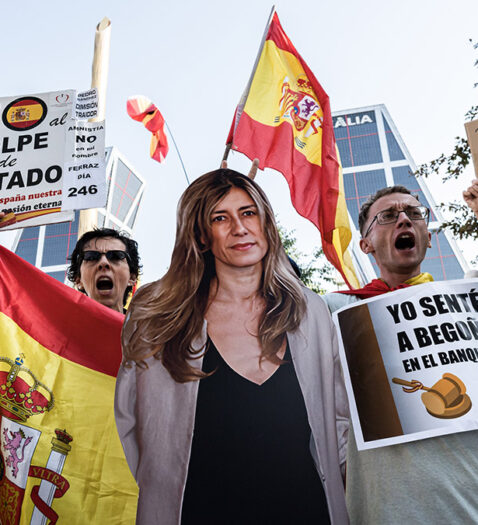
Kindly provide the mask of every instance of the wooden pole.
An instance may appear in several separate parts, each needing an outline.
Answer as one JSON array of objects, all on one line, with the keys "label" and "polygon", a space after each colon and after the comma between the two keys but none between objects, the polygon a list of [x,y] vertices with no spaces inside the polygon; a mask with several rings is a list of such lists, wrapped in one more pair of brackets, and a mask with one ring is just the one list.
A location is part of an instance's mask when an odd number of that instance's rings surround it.
[{"label": "wooden pole", "polygon": [[[106,97],[110,44],[111,30],[111,21],[105,16],[97,26],[95,34],[94,53],[92,68],[92,75],[91,88],[97,88],[98,92],[98,113],[96,118],[89,119],[93,122],[105,119]],[[78,239],[86,232],[97,226],[98,218],[97,208],[81,210],[79,220]]]},{"label": "wooden pole", "polygon": [[232,143],[228,143],[226,146],[224,154],[222,159],[221,166],[222,168],[223,162],[227,161],[229,153],[231,149],[232,145]]}]

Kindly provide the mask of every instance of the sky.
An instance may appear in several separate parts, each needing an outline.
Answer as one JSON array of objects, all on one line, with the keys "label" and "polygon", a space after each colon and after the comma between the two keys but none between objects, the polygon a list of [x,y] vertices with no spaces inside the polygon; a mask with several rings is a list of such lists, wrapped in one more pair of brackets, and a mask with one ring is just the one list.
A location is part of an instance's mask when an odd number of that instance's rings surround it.
[{"label": "sky", "polygon": [[[20,10],[15,2],[3,2],[0,54],[1,71],[0,96],[24,95],[67,89],[83,90],[90,87],[95,26],[106,16],[111,20],[111,44],[106,111],[106,146],[116,146],[148,183],[134,232],[143,262],[143,283],[159,278],[168,267],[174,241],[177,202],[187,183],[171,139],[167,161],[161,165],[149,158],[149,135],[142,125],[130,119],[125,111],[127,97],[140,94],[149,97],[162,112],[174,136],[190,180],[219,167],[233,113],[250,75],[272,4],[264,0],[222,1],[138,1],[134,4],[121,0],[70,2],[34,2],[26,0]],[[396,0],[289,1],[275,3],[282,26],[329,96],[332,111],[385,103],[417,166],[451,150],[456,136],[464,136],[464,115],[471,106],[478,103],[478,69],[472,66],[478,55],[468,39],[478,40],[478,1],[458,0],[452,4],[442,0]],[[256,180],[264,188],[282,225],[296,232],[299,248],[308,254],[321,243],[318,231],[293,210],[285,178],[271,169],[259,173]],[[457,198],[474,176],[470,167],[464,179],[444,187],[438,178],[428,181],[436,202]],[[247,173],[250,161],[236,152],[229,157],[229,167]],[[469,261],[477,251],[470,243],[461,245]],[[0,243],[9,246],[13,235],[2,233]]]}]

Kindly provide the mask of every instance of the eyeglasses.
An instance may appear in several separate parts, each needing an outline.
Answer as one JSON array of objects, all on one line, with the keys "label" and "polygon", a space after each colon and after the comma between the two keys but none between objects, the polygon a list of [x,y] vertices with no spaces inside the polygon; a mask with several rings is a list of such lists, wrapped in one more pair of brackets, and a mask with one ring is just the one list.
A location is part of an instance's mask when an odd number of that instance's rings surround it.
[{"label": "eyeglasses", "polygon": [[111,250],[104,252],[93,250],[87,250],[81,253],[81,260],[87,262],[97,262],[101,259],[102,255],[105,255],[108,261],[114,263],[118,263],[125,259],[129,262],[129,256],[127,252],[122,250]]},{"label": "eyeglasses", "polygon": [[371,222],[364,236],[364,239],[368,235],[375,221],[381,225],[389,224],[397,222],[400,215],[403,211],[407,215],[409,219],[416,221],[417,220],[428,220],[429,216],[429,209],[424,206],[411,206],[402,210],[392,209],[383,210],[377,213]]}]

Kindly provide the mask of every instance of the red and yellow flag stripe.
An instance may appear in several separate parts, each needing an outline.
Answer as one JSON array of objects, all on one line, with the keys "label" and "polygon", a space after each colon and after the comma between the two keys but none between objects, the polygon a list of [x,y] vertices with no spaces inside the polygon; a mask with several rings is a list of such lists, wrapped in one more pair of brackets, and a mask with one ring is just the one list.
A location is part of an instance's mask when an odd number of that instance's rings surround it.
[{"label": "red and yellow flag stripe", "polygon": [[[0,451],[4,474],[0,482],[0,495],[9,495],[8,502],[0,507],[0,522],[5,523],[30,523],[31,516],[41,508],[49,517],[69,524],[98,523],[134,524],[136,513],[137,487],[127,465],[116,429],[113,411],[115,379],[121,361],[120,334],[123,316],[99,304],[48,276],[4,248],[0,246],[0,419],[4,445]],[[45,508],[36,496],[45,480],[56,485],[55,495]],[[15,473],[15,458],[6,444],[16,437],[19,441],[18,458],[23,447],[23,457]],[[52,460],[58,453],[58,445],[68,452],[60,467]],[[64,431],[72,441],[66,445],[56,437]],[[24,399],[28,387],[35,402],[30,404]],[[19,408],[27,412],[27,416],[22,418]]]},{"label": "red and yellow flag stripe", "polygon": [[168,140],[164,130],[165,124],[164,118],[159,110],[150,100],[143,96],[137,96],[128,98],[127,105],[127,112],[131,118],[142,123],[152,134],[150,145],[150,157],[159,162],[163,162],[169,150]]},{"label": "red and yellow flag stripe", "polygon": [[280,171],[286,178],[290,188],[292,202],[298,213],[310,220],[320,231],[324,253],[340,272],[350,287],[359,287],[351,257],[347,250],[351,238],[340,163],[334,135],[329,98],[281,27],[278,16],[274,13],[256,69],[243,107],[239,106],[228,140],[233,149],[260,160],[260,168],[269,167]]}]

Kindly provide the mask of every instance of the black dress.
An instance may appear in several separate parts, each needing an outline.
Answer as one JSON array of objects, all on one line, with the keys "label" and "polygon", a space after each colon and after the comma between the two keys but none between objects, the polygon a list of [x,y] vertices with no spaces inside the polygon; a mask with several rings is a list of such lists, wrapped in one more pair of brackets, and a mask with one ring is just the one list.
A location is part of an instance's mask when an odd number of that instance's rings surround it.
[{"label": "black dress", "polygon": [[203,370],[209,372],[215,370],[214,374],[200,381],[191,456],[182,510],[182,525],[202,524],[215,525],[279,525],[330,524],[325,494],[309,449],[311,434],[303,398],[291,358],[288,344],[284,358],[288,362],[280,366],[266,382],[259,386],[236,373],[222,358],[210,339],[203,364]]}]

